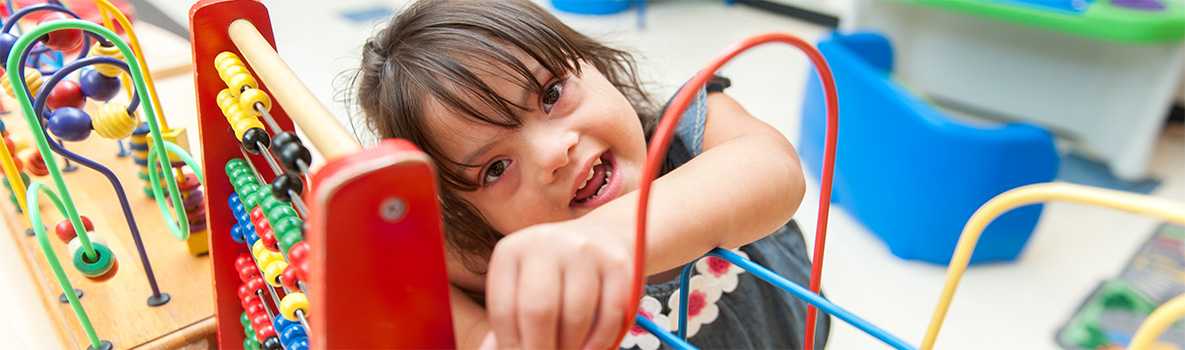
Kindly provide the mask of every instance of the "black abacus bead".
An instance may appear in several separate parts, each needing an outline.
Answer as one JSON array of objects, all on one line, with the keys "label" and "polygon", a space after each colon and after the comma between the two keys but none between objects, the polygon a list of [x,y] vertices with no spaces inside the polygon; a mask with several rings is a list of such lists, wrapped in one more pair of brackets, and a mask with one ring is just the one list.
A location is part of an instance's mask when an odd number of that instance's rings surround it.
[{"label": "black abacus bead", "polygon": [[286,201],[292,201],[289,195],[290,191],[298,195],[302,193],[303,185],[299,177],[291,173],[285,173],[276,177],[271,184],[273,194],[279,199]]},{"label": "black abacus bead", "polygon": [[278,337],[274,336],[266,339],[262,344],[262,349],[269,350],[283,350],[282,345]]},{"label": "black abacus bead", "polygon": [[253,154],[258,154],[261,152],[260,145],[269,145],[271,141],[269,134],[261,128],[253,128],[246,131],[243,135],[242,144],[247,151]]},{"label": "black abacus bead", "polygon": [[276,142],[275,147],[276,153],[280,159],[281,163],[290,171],[301,173],[300,163],[306,165],[311,164],[311,152],[293,136],[289,140],[282,142]]}]

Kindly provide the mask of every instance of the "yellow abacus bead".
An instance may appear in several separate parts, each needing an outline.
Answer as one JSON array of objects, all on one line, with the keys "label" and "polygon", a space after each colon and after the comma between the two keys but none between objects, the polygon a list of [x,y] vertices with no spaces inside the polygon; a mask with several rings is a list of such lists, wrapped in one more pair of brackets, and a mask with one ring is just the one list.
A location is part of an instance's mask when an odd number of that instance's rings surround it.
[{"label": "yellow abacus bead", "polygon": [[228,51],[224,51],[215,56],[214,63],[216,68],[221,69],[234,64],[241,64],[241,61],[236,54]]},{"label": "yellow abacus bead", "polygon": [[248,88],[255,89],[257,88],[257,84],[253,76],[244,68],[240,68],[235,71],[241,70],[241,73],[232,75],[226,82],[229,89],[234,92],[240,92],[244,91]]},{"label": "yellow abacus bead", "polygon": [[[91,46],[90,55],[94,57],[111,57],[122,61],[124,58],[122,53],[119,48],[114,46],[95,45]],[[109,64],[98,64],[93,67],[101,75],[108,77],[115,77],[122,73],[122,70],[117,66]]]},{"label": "yellow abacus bead", "polygon": [[126,104],[119,102],[109,102],[101,105],[98,112],[93,119],[92,123],[94,131],[102,137],[110,139],[121,139],[130,136],[138,125],[138,119],[128,113]]},{"label": "yellow abacus bead", "polygon": [[279,278],[288,264],[282,260],[276,260],[265,266],[263,269],[265,280],[268,284],[274,287],[280,288],[282,285]]},{"label": "yellow abacus bead", "polygon": [[253,88],[242,92],[239,97],[239,102],[241,108],[256,115],[260,115],[256,108],[256,104],[261,104],[264,110],[270,111],[271,103],[269,96],[262,90]]},{"label": "yellow abacus bead", "polygon": [[226,108],[230,105],[237,104],[237,95],[232,92],[228,89],[223,89],[216,95],[216,101],[219,108],[225,112]]},{"label": "yellow abacus bead", "polygon": [[280,306],[281,312],[284,318],[291,321],[298,321],[296,314],[297,309],[298,310],[307,315],[308,301],[304,293],[298,292],[294,292],[285,296],[281,301]]},{"label": "yellow abacus bead", "polygon": [[256,240],[251,247],[251,253],[254,257],[258,258],[262,256],[263,252],[267,250],[262,241],[263,240]]}]

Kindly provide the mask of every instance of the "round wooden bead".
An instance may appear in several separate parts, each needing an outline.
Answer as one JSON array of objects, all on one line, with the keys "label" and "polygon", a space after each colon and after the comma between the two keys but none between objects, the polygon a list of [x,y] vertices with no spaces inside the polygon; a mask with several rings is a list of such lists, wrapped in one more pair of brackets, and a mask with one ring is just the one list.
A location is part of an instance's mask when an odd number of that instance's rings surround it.
[{"label": "round wooden bead", "polygon": [[[55,234],[64,242],[70,242],[76,235],[76,231],[72,223],[67,219],[62,219],[55,227]],[[80,220],[82,221],[85,232],[91,232],[94,228],[92,222],[85,216],[80,216]]]},{"label": "round wooden bead", "polygon": [[290,341],[285,344],[285,350],[308,350],[309,346],[307,337],[301,337]]},{"label": "round wooden bead", "polygon": [[252,333],[246,335],[246,337],[243,342],[243,350],[260,350],[260,346],[258,342],[254,338],[253,340],[254,334]]},{"label": "round wooden bead", "polygon": [[282,286],[280,279],[280,277],[289,264],[281,260],[278,260],[265,266],[263,271],[265,279],[270,285],[277,288]]},{"label": "round wooden bead", "polygon": [[270,111],[271,103],[269,96],[262,89],[247,89],[241,93],[238,100],[241,108],[257,115],[262,114],[257,111],[257,105],[261,105],[264,111]]},{"label": "round wooden bead", "polygon": [[240,285],[238,289],[238,296],[244,307],[249,304],[245,301],[254,296],[254,293],[245,285]]},{"label": "round wooden bead", "polygon": [[22,153],[19,157],[26,166],[26,170],[31,174],[35,176],[45,176],[49,174],[49,171],[47,166],[39,153],[35,150],[30,149]]},{"label": "round wooden bead", "polygon": [[115,257],[113,252],[103,243],[96,241],[92,241],[92,245],[96,256],[87,258],[85,250],[80,248],[82,243],[78,243],[79,249],[74,250],[73,257],[73,262],[75,267],[80,273],[89,278],[99,278],[113,269],[115,265]]},{"label": "round wooden bead", "polygon": [[230,234],[233,240],[238,243],[244,243],[245,239],[244,234],[240,225],[236,224],[232,226]]},{"label": "round wooden bead", "polygon": [[[104,45],[100,44],[98,45],[91,46],[90,53],[91,57],[110,57],[119,60],[125,60],[123,55],[119,48],[113,45]],[[98,64],[93,66],[94,70],[107,77],[118,77],[123,72],[121,68],[117,66],[109,64]]]},{"label": "round wooden bead", "polygon": [[246,282],[246,286],[253,291],[262,291],[265,285],[265,283],[260,276],[256,276]]},{"label": "round wooden bead", "polygon": [[[249,321],[254,319],[256,317],[262,315],[266,317],[263,307],[262,302],[255,298],[253,302],[248,302],[245,310]],[[253,298],[258,296],[252,295]]]},{"label": "round wooden bead", "polygon": [[47,99],[46,104],[51,110],[67,107],[82,108],[85,104],[86,100],[79,85],[72,80],[67,79],[58,82],[51,92]]},{"label": "round wooden bead", "polygon": [[236,257],[235,264],[235,268],[242,268],[248,266],[254,266],[252,258],[248,253],[240,253],[238,257]]},{"label": "round wooden bead", "polygon": [[246,312],[242,312],[240,317],[240,321],[241,325],[245,328],[249,326],[250,325],[250,321],[248,317]]},{"label": "round wooden bead", "polygon": [[98,113],[94,119],[92,124],[95,131],[102,137],[110,139],[119,139],[127,137],[131,135],[137,126],[138,122],[136,117],[128,113],[126,104],[116,101],[112,101],[102,104],[99,108]]},{"label": "round wooden bead", "polygon": [[[266,338],[262,345],[262,349],[267,350],[285,350],[277,336],[273,335],[275,334],[274,330],[270,333],[274,334],[270,337]],[[273,327],[268,326],[269,329]]]},{"label": "round wooden bead", "polygon": [[298,195],[302,194],[303,184],[300,178],[294,174],[286,172],[276,177],[271,184],[271,188],[274,196],[285,201],[291,201],[290,192]]},{"label": "round wooden bead", "polygon": [[[50,32],[44,40],[44,45],[55,50],[65,52],[73,52],[81,47],[84,39],[82,30],[76,29],[61,29]],[[46,15],[39,21],[39,25],[73,18],[59,12],[53,12]]]},{"label": "round wooden bead", "polygon": [[[252,328],[257,331],[256,335],[259,335],[258,331],[263,327],[266,326],[270,327],[270,319],[266,312],[261,311],[261,313],[254,316],[252,316]],[[265,337],[258,337],[259,339],[263,339]]]},{"label": "round wooden bead", "polygon": [[97,71],[92,69],[83,72],[81,76],[80,83],[81,88],[84,94],[89,98],[100,101],[108,101],[117,95],[121,88],[119,79],[116,77],[109,77],[101,74]]},{"label": "round wooden bead", "polygon": [[245,266],[238,269],[240,280],[245,282],[250,280],[258,276],[258,269],[253,266]]},{"label": "round wooden bead", "polygon": [[[307,242],[303,241],[292,245],[288,250],[288,257],[290,264],[298,265],[306,261],[308,257],[309,249]],[[307,276],[304,275],[305,270],[300,272],[297,277],[301,280],[307,280]]]},{"label": "round wooden bead", "polygon": [[266,152],[266,150],[260,148],[260,146],[267,147],[270,143],[270,137],[266,131],[261,128],[251,128],[244,132],[241,142],[244,148],[249,152],[253,154],[259,154],[262,152]]},{"label": "round wooden bead", "polygon": [[296,313],[299,309],[303,313],[307,314],[308,301],[304,293],[298,292],[293,292],[285,296],[281,301],[280,309],[283,317],[294,322],[298,320]]},{"label": "round wooden bead", "polygon": [[81,141],[89,137],[92,130],[92,121],[90,115],[80,109],[72,107],[65,107],[54,110],[50,115],[47,124],[49,131],[59,138],[68,141]]},{"label": "round wooden bead", "polygon": [[8,33],[0,34],[0,61],[7,62],[8,57],[10,54],[16,43],[19,38],[15,35]]},{"label": "round wooden bead", "polygon": [[299,290],[298,285],[299,278],[297,278],[296,271],[295,267],[288,265],[281,274],[280,279],[281,283],[283,287],[290,291],[295,291]]}]

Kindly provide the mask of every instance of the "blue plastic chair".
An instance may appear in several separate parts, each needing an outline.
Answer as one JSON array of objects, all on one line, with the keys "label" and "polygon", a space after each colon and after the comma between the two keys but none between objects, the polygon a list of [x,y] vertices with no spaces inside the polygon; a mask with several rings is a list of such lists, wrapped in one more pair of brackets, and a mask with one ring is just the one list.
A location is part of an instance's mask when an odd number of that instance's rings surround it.
[{"label": "blue plastic chair", "polygon": [[[1044,129],[1028,124],[973,125],[951,119],[896,84],[891,78],[893,53],[890,41],[879,33],[833,34],[818,44],[834,73],[839,95],[840,121],[833,199],[886,243],[893,254],[904,259],[948,264],[964,223],[978,207],[994,196],[1015,187],[1054,179],[1059,161],[1052,135]],[[972,263],[1014,260],[1019,255],[1035,226],[1042,210],[1041,206],[1028,206],[1002,216],[987,228],[972,258]],[[812,69],[806,86],[799,148],[807,168],[817,179],[820,170],[825,121],[823,98],[819,81]]]}]

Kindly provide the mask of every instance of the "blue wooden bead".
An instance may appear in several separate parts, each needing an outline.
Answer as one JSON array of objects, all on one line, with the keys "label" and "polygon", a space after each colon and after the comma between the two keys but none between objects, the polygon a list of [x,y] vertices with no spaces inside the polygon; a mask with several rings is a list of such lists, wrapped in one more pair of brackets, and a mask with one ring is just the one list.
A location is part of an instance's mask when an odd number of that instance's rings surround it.
[{"label": "blue wooden bead", "polygon": [[81,88],[85,96],[92,99],[102,101],[108,101],[118,94],[121,86],[118,77],[108,77],[103,75],[92,69],[83,72],[80,81]]},{"label": "blue wooden bead", "polygon": [[81,141],[85,139],[90,135],[92,128],[91,117],[85,112],[80,109],[72,107],[65,107],[54,110],[49,116],[47,125],[50,131],[56,136],[61,139],[69,141]]},{"label": "blue wooden bead", "polygon": [[[289,327],[281,329],[280,334],[282,340],[289,341],[296,339],[301,338],[305,336],[303,329],[303,327],[298,324],[294,326],[290,325]],[[283,318],[282,316],[278,318]]]},{"label": "blue wooden bead", "polygon": [[308,350],[309,346],[307,337],[302,337],[297,339],[291,340],[283,345],[286,350]]},{"label": "blue wooden bead", "polygon": [[233,240],[238,243],[243,243],[245,238],[242,231],[240,224],[236,224],[232,226],[231,232],[230,232]]},{"label": "blue wooden bead", "polygon": [[9,56],[17,41],[18,41],[18,37],[12,34],[4,33],[0,35],[0,62],[7,62]]}]

